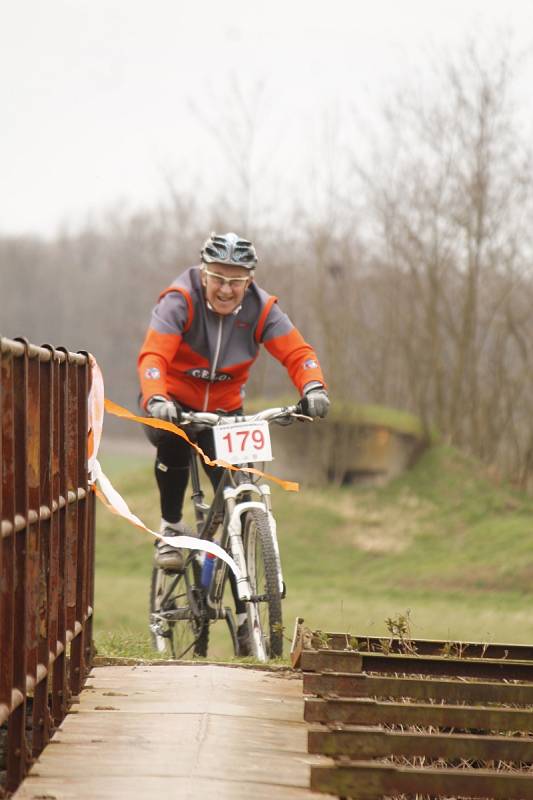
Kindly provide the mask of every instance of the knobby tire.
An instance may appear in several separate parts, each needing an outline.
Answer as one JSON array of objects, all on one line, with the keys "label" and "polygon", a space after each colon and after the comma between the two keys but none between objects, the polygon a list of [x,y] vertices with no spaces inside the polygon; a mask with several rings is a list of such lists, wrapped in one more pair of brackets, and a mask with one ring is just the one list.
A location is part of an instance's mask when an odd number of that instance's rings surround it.
[{"label": "knobby tire", "polygon": [[[269,519],[267,513],[254,508],[243,516],[243,541],[252,594],[259,596],[264,596],[264,600],[255,603],[258,609],[262,636],[267,657],[269,659],[281,657],[283,652],[283,637],[281,599],[276,554]],[[251,641],[254,648],[254,639],[250,630]]]}]

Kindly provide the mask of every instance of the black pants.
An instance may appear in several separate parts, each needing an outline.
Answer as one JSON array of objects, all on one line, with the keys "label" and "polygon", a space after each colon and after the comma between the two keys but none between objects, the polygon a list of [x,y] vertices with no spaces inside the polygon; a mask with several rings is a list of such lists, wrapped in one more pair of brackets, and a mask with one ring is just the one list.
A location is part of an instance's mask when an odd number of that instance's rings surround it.
[{"label": "black pants", "polygon": [[[155,475],[160,495],[161,516],[165,521],[173,523],[178,522],[182,516],[184,498],[188,482],[191,452],[191,447],[186,441],[170,432],[149,427],[143,426],[148,439],[156,448]],[[215,459],[215,450],[212,430],[204,430],[193,434],[188,434],[189,438],[197,443],[200,447],[211,459]],[[209,467],[202,461],[204,469],[215,491],[222,475],[222,468]]]}]

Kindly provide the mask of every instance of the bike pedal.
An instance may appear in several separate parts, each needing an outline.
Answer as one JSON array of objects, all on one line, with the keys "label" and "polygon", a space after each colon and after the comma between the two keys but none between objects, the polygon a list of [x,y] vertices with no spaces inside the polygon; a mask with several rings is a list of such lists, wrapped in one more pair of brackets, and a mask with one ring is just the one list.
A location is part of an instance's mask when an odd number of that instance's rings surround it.
[{"label": "bike pedal", "polygon": [[156,636],[164,638],[171,638],[171,635],[169,630],[164,631],[158,624],[150,625],[150,629],[152,633]]}]

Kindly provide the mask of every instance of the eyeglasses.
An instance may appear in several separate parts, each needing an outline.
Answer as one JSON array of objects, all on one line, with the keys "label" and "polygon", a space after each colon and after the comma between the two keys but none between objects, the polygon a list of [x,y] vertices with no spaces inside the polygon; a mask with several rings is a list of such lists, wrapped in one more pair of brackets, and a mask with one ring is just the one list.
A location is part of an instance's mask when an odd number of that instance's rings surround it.
[{"label": "eyeglasses", "polygon": [[248,276],[244,277],[237,277],[227,278],[220,274],[204,269],[204,273],[211,279],[214,285],[220,288],[227,284],[230,288],[235,289],[243,285],[250,280]]}]

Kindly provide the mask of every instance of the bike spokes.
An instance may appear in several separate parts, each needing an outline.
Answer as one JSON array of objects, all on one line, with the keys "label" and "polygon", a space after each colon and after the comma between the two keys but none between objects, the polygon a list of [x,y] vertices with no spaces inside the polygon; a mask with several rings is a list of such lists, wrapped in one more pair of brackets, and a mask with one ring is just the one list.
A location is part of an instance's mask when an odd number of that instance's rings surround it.
[{"label": "bike spokes", "polygon": [[205,656],[207,652],[208,634],[208,621],[201,587],[197,586],[194,560],[190,559],[181,573],[170,574],[160,569],[153,569],[152,586],[150,601],[150,630],[154,647],[160,652],[167,652],[171,658],[176,659],[197,655]]}]

